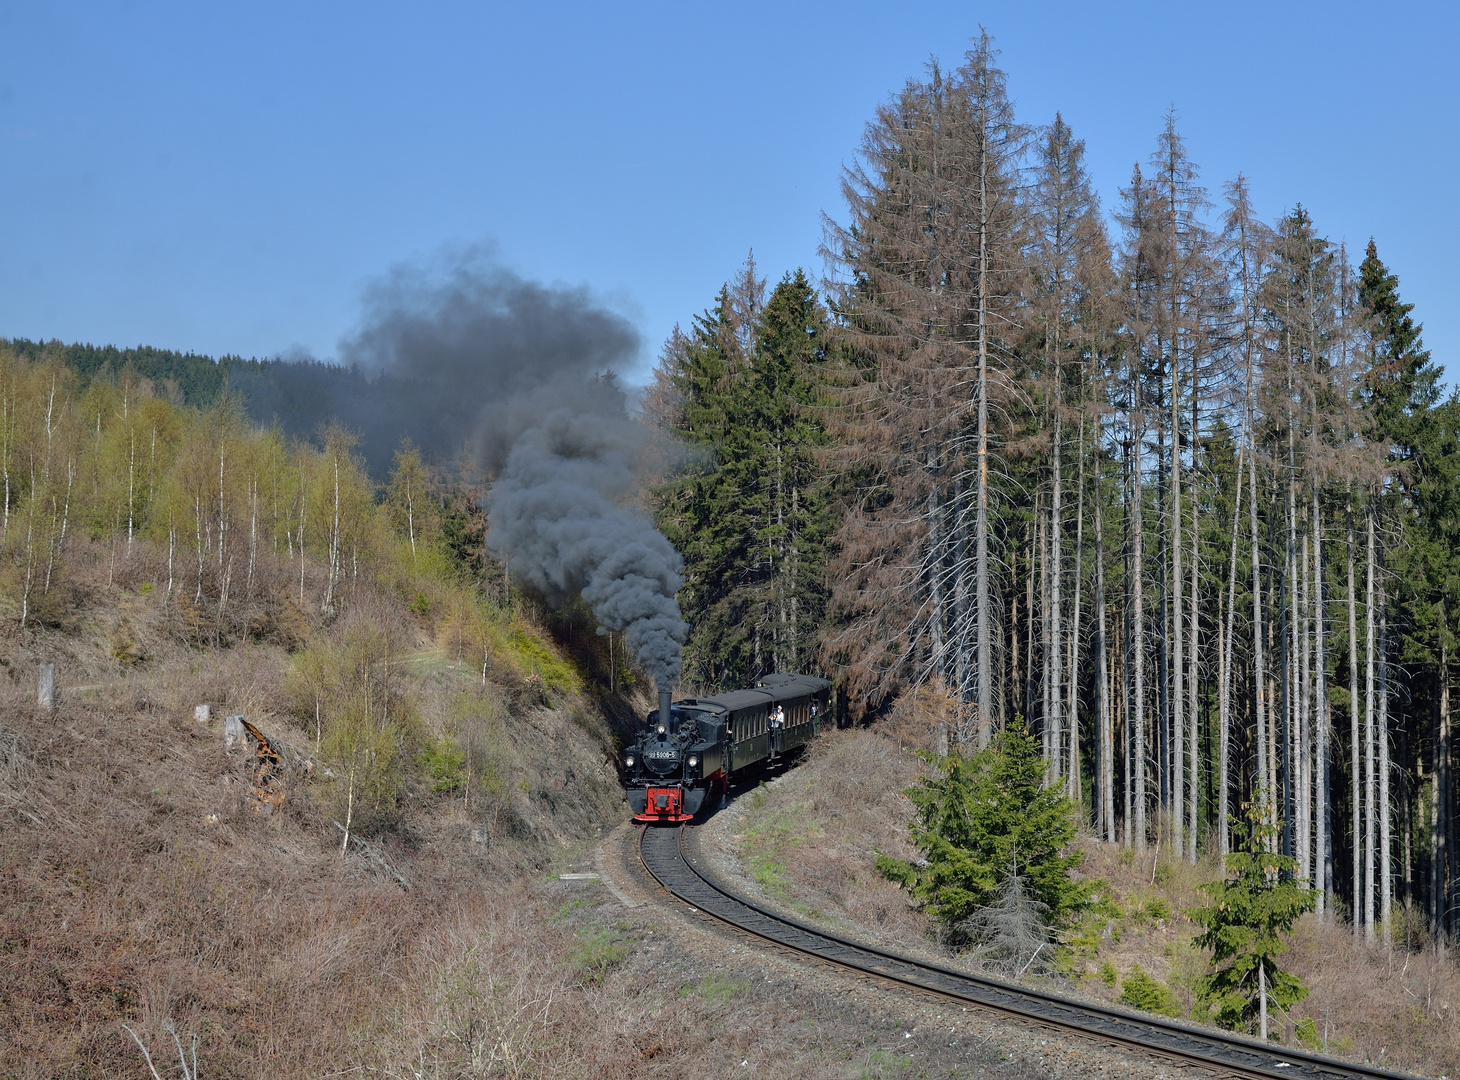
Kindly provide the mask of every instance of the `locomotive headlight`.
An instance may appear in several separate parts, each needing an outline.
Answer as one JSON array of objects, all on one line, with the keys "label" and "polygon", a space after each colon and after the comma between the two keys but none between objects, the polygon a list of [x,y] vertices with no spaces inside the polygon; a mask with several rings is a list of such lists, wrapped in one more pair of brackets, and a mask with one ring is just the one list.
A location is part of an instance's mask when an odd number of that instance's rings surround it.
[{"label": "locomotive headlight", "polygon": [[691,768],[695,768],[698,764],[698,757],[692,754],[688,759],[688,766]]},{"label": "locomotive headlight", "polygon": [[626,767],[632,768],[635,763],[635,759],[633,755],[629,754],[625,759],[625,763]]}]

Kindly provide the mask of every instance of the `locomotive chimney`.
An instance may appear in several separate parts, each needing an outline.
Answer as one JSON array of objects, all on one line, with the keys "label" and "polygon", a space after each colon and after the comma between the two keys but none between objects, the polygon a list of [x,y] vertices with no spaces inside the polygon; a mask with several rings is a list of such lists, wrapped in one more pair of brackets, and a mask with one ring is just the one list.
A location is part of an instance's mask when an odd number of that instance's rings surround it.
[{"label": "locomotive chimney", "polygon": [[670,721],[671,697],[671,690],[659,690],[659,712],[658,723],[667,727]]}]

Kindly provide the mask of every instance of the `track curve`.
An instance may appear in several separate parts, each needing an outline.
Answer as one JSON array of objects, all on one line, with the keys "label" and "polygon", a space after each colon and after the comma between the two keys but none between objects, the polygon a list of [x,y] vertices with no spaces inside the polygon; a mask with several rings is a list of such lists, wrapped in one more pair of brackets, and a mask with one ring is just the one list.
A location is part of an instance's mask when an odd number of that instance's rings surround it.
[{"label": "track curve", "polygon": [[930,964],[849,940],[773,913],[712,880],[695,865],[695,856],[685,851],[685,827],[644,827],[639,835],[639,854],[644,867],[667,891],[692,907],[744,932],[811,957],[896,984],[1055,1029],[1077,1033],[1105,1043],[1220,1074],[1250,1078],[1388,1080],[1412,1080],[1407,1074],[1265,1045],[1255,1040],[1197,1029],[1155,1017],[1140,1016]]}]

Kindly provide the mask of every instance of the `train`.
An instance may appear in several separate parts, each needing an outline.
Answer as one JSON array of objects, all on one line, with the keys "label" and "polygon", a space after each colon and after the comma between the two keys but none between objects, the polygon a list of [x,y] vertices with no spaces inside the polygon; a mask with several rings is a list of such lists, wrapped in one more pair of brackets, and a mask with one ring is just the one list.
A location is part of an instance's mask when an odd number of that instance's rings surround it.
[{"label": "train", "polygon": [[831,682],[805,674],[779,673],[758,679],[755,686],[711,696],[671,701],[671,692],[660,691],[658,709],[648,714],[646,728],[624,751],[623,766],[626,790],[635,821],[651,824],[683,823],[692,820],[710,796],[725,797],[732,778],[749,769],[775,763],[797,754],[817,734],[828,715]]}]

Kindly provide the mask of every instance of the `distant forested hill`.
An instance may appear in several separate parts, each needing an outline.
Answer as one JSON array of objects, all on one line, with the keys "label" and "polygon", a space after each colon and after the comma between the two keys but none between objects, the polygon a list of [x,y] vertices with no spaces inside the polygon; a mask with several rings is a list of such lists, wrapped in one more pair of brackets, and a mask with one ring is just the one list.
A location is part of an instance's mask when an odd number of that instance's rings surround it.
[{"label": "distant forested hill", "polygon": [[[294,362],[252,359],[229,355],[219,358],[145,346],[126,348],[0,338],[0,345],[33,363],[46,359],[58,360],[78,374],[82,393],[95,380],[111,381],[128,369],[153,383],[159,395],[185,405],[205,409],[215,405],[228,390],[258,424],[279,426],[287,435],[315,439],[332,420],[359,434],[375,435],[391,399],[399,409],[400,391],[372,393],[373,383],[356,370],[315,361]],[[366,439],[360,448],[374,477],[383,477],[401,437],[412,434],[438,453],[454,448],[438,447],[398,424],[398,432],[387,422],[385,435]]]},{"label": "distant forested hill", "polygon": [[215,403],[227,385],[240,383],[237,376],[246,373],[255,380],[269,367],[277,362],[229,356],[216,359],[206,356],[144,346],[123,349],[112,345],[66,344],[58,341],[38,342],[22,338],[0,340],[32,363],[46,357],[56,357],[79,374],[83,390],[94,378],[112,376],[130,367],[137,375],[155,382],[159,391],[169,386],[186,405],[205,408]]},{"label": "distant forested hill", "polygon": [[237,356],[211,357],[143,346],[132,348],[0,338],[0,352],[10,351],[32,363],[55,359],[79,374],[78,388],[83,394],[94,380],[112,381],[128,370],[152,382],[158,395],[202,410],[214,406],[227,390],[257,424],[277,427],[287,435],[317,442],[330,423],[337,422],[360,438],[358,448],[372,477],[383,480],[402,438],[410,438],[434,460],[450,460],[459,454],[478,407],[475,395],[446,393],[437,381],[386,374],[369,378],[357,368],[319,362],[246,359]]}]

